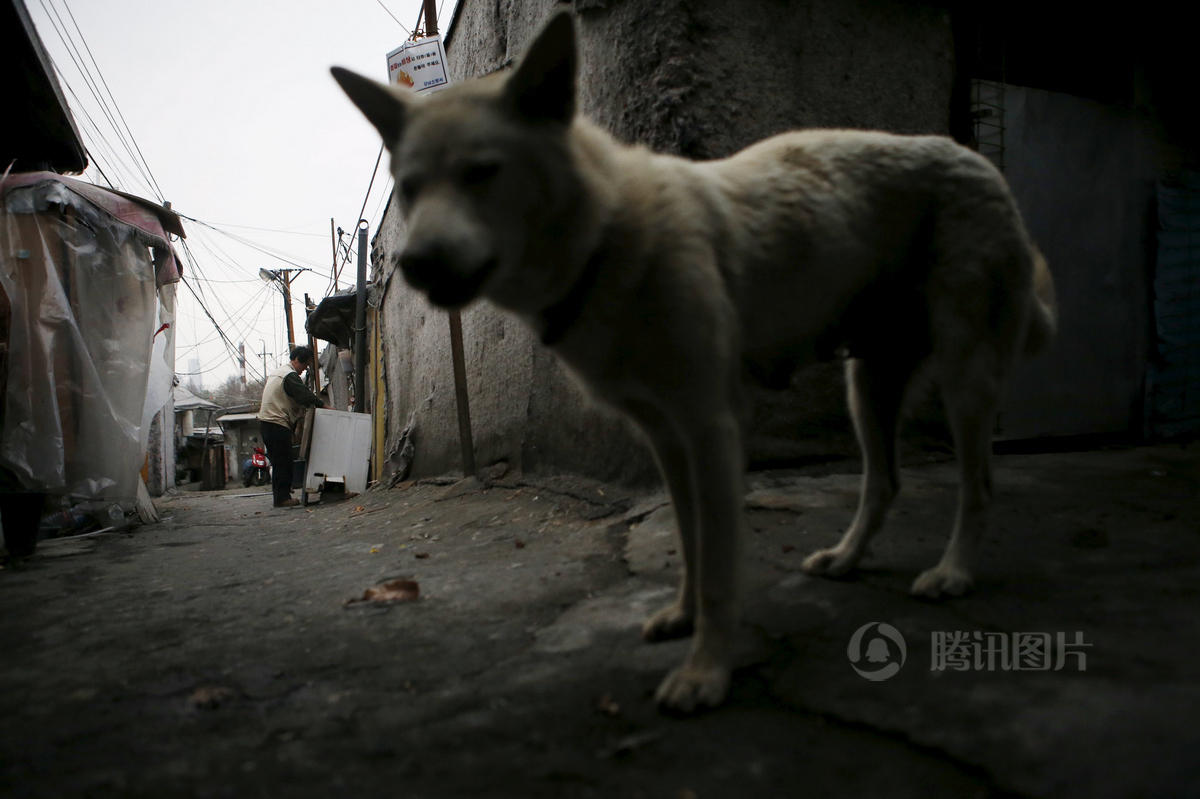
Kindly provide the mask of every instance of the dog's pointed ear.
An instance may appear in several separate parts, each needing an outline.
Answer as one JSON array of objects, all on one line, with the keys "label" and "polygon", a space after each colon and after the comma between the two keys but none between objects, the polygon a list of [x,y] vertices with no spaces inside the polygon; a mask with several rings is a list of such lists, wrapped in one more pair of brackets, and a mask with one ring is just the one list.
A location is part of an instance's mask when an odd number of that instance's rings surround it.
[{"label": "dog's pointed ear", "polygon": [[536,121],[549,121],[567,124],[574,118],[576,103],[576,81],[577,59],[574,24],[570,12],[560,11],[553,15],[529,48],[505,87],[505,96],[513,109],[525,118]]},{"label": "dog's pointed ear", "polygon": [[399,140],[403,132],[407,111],[406,103],[396,92],[386,85],[341,67],[331,67],[331,74],[353,102],[376,128],[389,147]]}]

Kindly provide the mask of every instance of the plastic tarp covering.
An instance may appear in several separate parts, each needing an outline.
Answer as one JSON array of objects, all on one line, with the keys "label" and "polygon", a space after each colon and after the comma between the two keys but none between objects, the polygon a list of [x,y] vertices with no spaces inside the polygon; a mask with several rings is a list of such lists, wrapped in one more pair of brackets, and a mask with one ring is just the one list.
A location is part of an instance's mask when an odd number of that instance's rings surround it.
[{"label": "plastic tarp covering", "polygon": [[134,204],[114,193],[110,203],[99,188],[44,172],[10,176],[0,181],[0,283],[10,312],[0,465],[12,471],[27,489],[90,499],[126,501],[135,497],[144,454],[143,410],[151,368],[156,319],[156,279],[179,279],[174,256],[161,226],[156,226],[152,212],[143,220],[124,218]]},{"label": "plastic tarp covering", "polygon": [[354,344],[354,322],[357,298],[355,290],[350,292],[331,295],[323,298],[306,320],[305,330],[315,338],[327,341],[342,349],[351,349]]}]

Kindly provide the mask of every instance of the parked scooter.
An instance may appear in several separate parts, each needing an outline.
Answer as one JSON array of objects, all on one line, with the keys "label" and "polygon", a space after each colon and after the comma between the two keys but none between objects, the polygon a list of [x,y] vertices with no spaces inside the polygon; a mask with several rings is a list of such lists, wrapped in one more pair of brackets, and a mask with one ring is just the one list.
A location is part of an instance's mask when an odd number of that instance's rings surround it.
[{"label": "parked scooter", "polygon": [[255,447],[253,454],[243,465],[243,474],[242,479],[244,487],[267,485],[271,480],[270,463],[262,447]]}]

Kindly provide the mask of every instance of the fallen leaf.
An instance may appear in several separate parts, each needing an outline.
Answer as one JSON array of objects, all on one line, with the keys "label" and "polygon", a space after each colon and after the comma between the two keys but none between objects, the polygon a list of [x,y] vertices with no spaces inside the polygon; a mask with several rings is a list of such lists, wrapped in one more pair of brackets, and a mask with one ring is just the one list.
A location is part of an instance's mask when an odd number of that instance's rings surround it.
[{"label": "fallen leaf", "polygon": [[427,552],[416,552],[413,556],[417,559],[426,559],[430,557],[430,554]]},{"label": "fallen leaf", "polygon": [[386,604],[398,602],[416,601],[419,597],[419,584],[412,579],[399,578],[382,583],[365,590],[360,598],[347,600],[344,605],[348,607],[363,604]]},{"label": "fallen leaf", "polygon": [[611,717],[617,717],[620,713],[620,705],[613,699],[611,695],[606,693],[597,700],[596,707],[597,711]]},{"label": "fallen leaf", "polygon": [[790,553],[795,550],[795,546],[788,544],[783,544],[782,549],[783,553]]},{"label": "fallen leaf", "polygon": [[523,549],[525,546],[525,541],[518,539],[514,541],[515,548],[519,549]]},{"label": "fallen leaf", "polygon": [[189,697],[188,702],[194,709],[214,709],[233,697],[234,693],[230,688],[223,686],[199,686]]},{"label": "fallen leaf", "polygon": [[376,513],[388,509],[391,505],[384,505],[368,509],[364,506],[360,505],[352,509],[349,515],[351,518],[365,514]]},{"label": "fallen leaf", "polygon": [[370,550],[370,554],[376,554],[380,551],[379,547],[372,547]]}]

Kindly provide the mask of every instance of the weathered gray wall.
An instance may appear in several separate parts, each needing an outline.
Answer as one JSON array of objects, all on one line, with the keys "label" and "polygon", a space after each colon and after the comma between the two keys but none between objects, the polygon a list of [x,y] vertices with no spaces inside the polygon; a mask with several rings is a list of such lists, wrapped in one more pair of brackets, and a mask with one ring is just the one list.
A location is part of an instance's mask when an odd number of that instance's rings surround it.
[{"label": "weathered gray wall", "polygon": [[[720,157],[773,133],[804,126],[868,127],[904,132],[947,132],[953,76],[953,45],[949,18],[940,7],[896,0],[815,0],[748,4],[726,0],[576,0],[581,56],[580,97],[582,110],[621,139],[696,158]],[[593,404],[519,323],[484,303],[463,312],[468,381],[478,464],[504,460],[527,471],[574,471],[603,479],[653,480],[653,465],[643,445],[621,420]],[[393,447],[412,413],[415,421],[413,475],[429,475],[461,468],[446,317],[407,288],[391,263],[405,236],[397,213],[388,213],[374,242],[373,263],[385,286],[383,312],[389,441]],[[778,458],[853,448],[843,406],[840,366],[824,365],[805,372],[790,392],[762,396],[756,405],[751,442],[751,458]],[[557,4],[546,0],[461,0],[446,46],[454,80],[491,72],[516,60]]]}]

